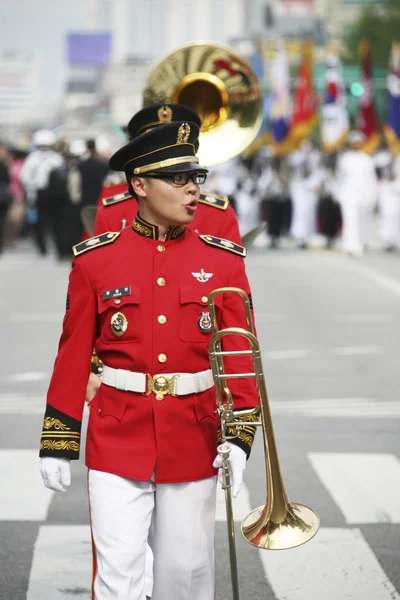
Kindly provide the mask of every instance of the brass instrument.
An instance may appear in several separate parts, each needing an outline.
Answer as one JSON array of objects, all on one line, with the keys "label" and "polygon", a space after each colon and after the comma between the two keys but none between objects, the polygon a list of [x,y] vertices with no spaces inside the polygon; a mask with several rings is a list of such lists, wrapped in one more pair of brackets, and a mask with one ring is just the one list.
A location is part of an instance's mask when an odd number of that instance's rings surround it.
[{"label": "brass instrument", "polygon": [[[222,437],[223,443],[229,438],[228,427],[238,427],[244,426],[239,416],[260,416],[259,420],[248,424],[262,427],[266,468],[267,497],[266,504],[255,509],[243,520],[241,530],[243,537],[251,544],[261,549],[279,550],[297,547],[312,539],[317,533],[320,523],[319,517],[314,510],[302,504],[288,501],[281,474],[264,375],[260,346],[254,332],[249,299],[246,293],[240,288],[227,287],[217,289],[211,292],[208,298],[208,302],[212,323],[213,333],[209,348],[210,358],[221,421]],[[247,329],[235,327],[218,330],[214,299],[218,294],[236,293],[242,297],[246,317]],[[223,461],[223,486],[225,493],[227,512],[233,595],[234,600],[239,600],[239,593],[234,536],[234,526],[229,476],[228,459],[226,452],[227,444],[222,444],[218,449]],[[245,378],[255,376],[259,398],[259,406],[253,410],[234,411],[234,403],[226,380],[232,378]],[[251,355],[254,368],[253,373],[227,374],[224,370],[224,356]],[[223,337],[228,335],[238,335],[248,340],[250,349],[239,351],[223,351],[221,342]]]},{"label": "brass instrument", "polygon": [[143,95],[143,106],[162,102],[186,104],[198,113],[202,121],[200,136],[200,145],[198,153],[200,164],[207,166],[216,165],[227,161],[244,151],[256,137],[262,121],[262,91],[257,77],[246,61],[226,47],[208,43],[199,42],[182,46],[169,54],[153,67],[147,78]]}]

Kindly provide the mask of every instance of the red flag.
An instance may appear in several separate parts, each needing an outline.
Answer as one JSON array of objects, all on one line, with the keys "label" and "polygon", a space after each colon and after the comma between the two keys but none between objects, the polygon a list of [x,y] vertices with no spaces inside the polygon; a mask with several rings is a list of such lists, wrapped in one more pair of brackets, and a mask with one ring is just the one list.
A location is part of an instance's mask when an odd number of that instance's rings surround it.
[{"label": "red flag", "polygon": [[372,78],[371,51],[370,43],[366,41],[362,41],[360,45],[361,64],[362,72],[361,82],[363,87],[363,93],[360,97],[359,102],[358,113],[356,123],[358,130],[364,134],[366,140],[361,149],[366,153],[371,154],[379,147],[380,143],[379,125],[376,113],[374,99]]},{"label": "red flag", "polygon": [[317,113],[318,97],[314,88],[312,77],[312,44],[309,42],[305,42],[302,51],[302,60],[299,70],[294,94],[293,105],[293,111],[291,125],[290,136],[293,141],[298,143],[304,139],[309,138],[311,132],[317,121]]}]

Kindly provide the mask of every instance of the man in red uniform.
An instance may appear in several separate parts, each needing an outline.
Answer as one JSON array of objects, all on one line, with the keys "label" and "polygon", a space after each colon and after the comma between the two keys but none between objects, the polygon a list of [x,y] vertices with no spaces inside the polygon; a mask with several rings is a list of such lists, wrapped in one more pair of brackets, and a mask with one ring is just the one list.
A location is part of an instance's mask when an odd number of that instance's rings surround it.
[{"label": "man in red uniform", "polygon": [[[235,213],[226,196],[220,196],[209,193],[200,193],[199,205],[194,218],[189,227],[201,233],[213,235],[230,240],[241,245],[238,221]],[[138,206],[136,199],[132,197],[125,181],[124,185],[120,183],[111,187],[104,187],[98,203],[98,209],[94,229],[95,236],[108,231],[117,231],[131,224],[136,214]],[[133,139],[151,129],[163,124],[175,121],[191,121],[200,127],[201,122],[196,112],[184,105],[174,104],[159,104],[146,107],[134,115],[127,127],[128,135]]]},{"label": "man in red uniform", "polygon": [[[241,245],[238,220],[235,212],[226,196],[222,197],[212,193],[200,193],[199,202],[194,218],[188,226],[200,233],[214,235]],[[108,231],[118,231],[131,224],[137,212],[138,206],[137,199],[130,194],[126,180],[122,183],[118,182],[112,186],[104,186],[99,200],[93,235],[97,236]],[[200,128],[201,122],[196,112],[187,106],[178,104],[158,104],[145,107],[134,115],[128,124],[126,130],[130,139],[134,139],[146,132],[160,125],[176,121],[188,121],[193,122]],[[92,363],[92,371],[88,380],[87,393],[87,400],[90,401],[96,392],[100,384],[97,375],[101,373],[102,367],[94,353]]]},{"label": "man in red uniform", "polygon": [[[119,232],[103,234],[75,246],[62,334],[49,389],[41,443],[41,471],[46,487],[63,492],[70,483],[70,460],[79,458],[82,414],[93,346],[104,365],[103,382],[91,405],[86,447],[92,534],[97,565],[94,583],[95,600],[144,600],[146,541],[150,542],[154,555],[154,577],[153,600],[214,600],[214,528],[218,426],[218,418],[208,352],[211,329],[206,297],[213,288],[231,286],[250,291],[244,267],[245,248],[210,235],[201,235],[186,227],[194,218],[200,193],[199,184],[205,181],[207,171],[199,166],[194,150],[199,131],[196,123],[179,122],[158,127],[123,147],[109,160],[112,169],[125,171],[131,193],[138,199],[139,211],[131,225]],[[231,443],[230,463],[234,496],[238,492],[256,428],[248,424]],[[218,297],[218,327],[247,326],[241,299],[233,293]],[[232,379],[231,388],[237,410],[256,406],[258,401],[254,379]],[[252,371],[252,360],[246,355],[228,357],[227,373]],[[225,351],[246,350],[246,344],[240,336],[226,336]]]}]

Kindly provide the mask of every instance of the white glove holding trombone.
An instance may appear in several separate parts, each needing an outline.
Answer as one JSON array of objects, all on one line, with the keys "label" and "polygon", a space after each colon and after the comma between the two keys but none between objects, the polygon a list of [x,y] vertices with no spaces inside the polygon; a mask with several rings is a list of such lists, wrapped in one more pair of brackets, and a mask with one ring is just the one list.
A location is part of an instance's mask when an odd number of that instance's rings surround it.
[{"label": "white glove holding trombone", "polygon": [[[246,453],[238,446],[228,441],[219,447],[219,449],[227,446],[230,449],[226,451],[228,458],[230,479],[232,490],[232,494],[234,498],[238,495],[243,479],[243,473],[246,466],[246,459],[247,461]],[[214,467],[219,469],[218,474],[218,480],[223,485],[225,484],[224,475],[224,467],[222,455],[218,454],[213,463]]]}]

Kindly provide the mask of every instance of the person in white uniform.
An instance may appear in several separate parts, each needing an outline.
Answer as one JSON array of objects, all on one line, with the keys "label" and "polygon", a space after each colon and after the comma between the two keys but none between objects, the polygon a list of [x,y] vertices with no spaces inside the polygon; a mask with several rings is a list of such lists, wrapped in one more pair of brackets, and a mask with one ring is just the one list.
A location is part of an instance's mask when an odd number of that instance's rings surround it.
[{"label": "person in white uniform", "polygon": [[354,257],[362,256],[366,246],[372,214],[376,205],[378,190],[374,160],[361,149],[366,137],[360,131],[352,131],[348,137],[348,148],[338,159],[336,173],[336,195],[341,207],[342,217],[342,242],[343,250]]},{"label": "person in white uniform", "polygon": [[400,246],[400,156],[393,160],[392,156],[388,150],[386,152],[380,151],[375,158],[375,163],[379,174],[378,197],[379,229],[379,236],[385,250],[392,251]]},{"label": "person in white uniform", "polygon": [[289,187],[292,204],[292,214],[290,230],[290,235],[297,241],[299,248],[306,248],[312,236],[316,231],[316,225],[317,207],[320,194],[323,177],[323,172],[319,152],[312,148],[311,142],[305,139],[302,143],[300,148],[291,154],[288,158],[288,162],[291,173]]}]

